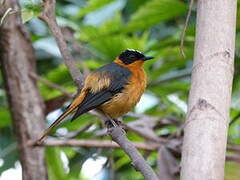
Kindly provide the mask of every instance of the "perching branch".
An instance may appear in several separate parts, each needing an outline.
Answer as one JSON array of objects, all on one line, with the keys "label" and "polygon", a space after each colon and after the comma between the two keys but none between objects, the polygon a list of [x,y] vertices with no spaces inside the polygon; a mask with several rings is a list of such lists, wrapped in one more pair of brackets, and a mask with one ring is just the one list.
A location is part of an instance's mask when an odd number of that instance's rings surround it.
[{"label": "perching branch", "polygon": [[145,178],[147,180],[158,180],[158,178],[157,176],[152,169],[146,162],[143,157],[137,150],[135,146],[128,140],[125,134],[125,131],[119,126],[117,127],[116,127],[109,129],[109,134],[115,142],[119,144],[119,145],[131,159],[132,161],[132,163],[136,170],[141,172]]},{"label": "perching branch", "polygon": [[[166,139],[164,139],[158,136],[154,133],[153,128],[156,124],[157,122],[164,121],[164,119],[157,118],[152,116],[141,115],[137,115],[133,113],[129,113],[127,114],[133,117],[138,117],[139,119],[132,122],[126,123],[122,122],[122,125],[124,128],[125,129],[135,133],[147,140],[157,143],[166,143]],[[98,137],[106,135],[107,133],[106,128],[95,133],[95,137]]]},{"label": "perching branch", "polygon": [[[43,0],[44,3],[43,10],[39,17],[41,19],[47,23],[52,33],[56,40],[65,63],[70,72],[71,75],[73,79],[77,85],[79,89],[81,89],[83,85],[83,76],[78,69],[74,60],[69,50],[65,41],[62,33],[61,30],[56,21],[55,12],[55,4],[56,4],[55,0]],[[126,152],[131,159],[133,164],[136,169],[136,170],[140,171],[147,180],[157,180],[158,178],[157,176],[141,155],[137,150],[133,144],[129,141],[125,135],[125,131],[119,126],[115,127],[114,127],[109,130],[109,134],[115,142],[117,142],[122,149]]]}]

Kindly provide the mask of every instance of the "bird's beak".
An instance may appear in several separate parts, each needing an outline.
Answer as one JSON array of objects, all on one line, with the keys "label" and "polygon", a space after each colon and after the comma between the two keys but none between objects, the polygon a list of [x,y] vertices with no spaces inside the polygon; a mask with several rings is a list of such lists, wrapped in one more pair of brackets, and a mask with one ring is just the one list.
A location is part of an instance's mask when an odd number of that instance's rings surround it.
[{"label": "bird's beak", "polygon": [[151,56],[145,56],[143,59],[144,61],[149,60],[155,58]]}]

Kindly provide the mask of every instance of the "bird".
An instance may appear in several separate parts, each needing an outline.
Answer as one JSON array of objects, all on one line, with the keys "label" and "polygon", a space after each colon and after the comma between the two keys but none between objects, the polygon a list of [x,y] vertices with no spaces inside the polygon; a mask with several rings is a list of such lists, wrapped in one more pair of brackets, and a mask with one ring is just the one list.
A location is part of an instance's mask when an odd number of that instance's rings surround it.
[{"label": "bird", "polygon": [[151,56],[146,56],[141,52],[137,50],[132,49],[128,49],[120,53],[114,61],[89,73],[85,79],[83,88],[80,92],[68,107],[65,112],[62,113],[43,134],[39,139],[38,139],[40,143],[48,133],[64,119],[64,118],[73,113],[72,121],[74,120],[83,114],[91,110],[96,109],[101,112],[113,122],[111,123],[118,122],[116,119],[130,111],[139,101],[141,97],[145,90],[147,82],[147,77],[143,67],[144,62],[154,58]]}]

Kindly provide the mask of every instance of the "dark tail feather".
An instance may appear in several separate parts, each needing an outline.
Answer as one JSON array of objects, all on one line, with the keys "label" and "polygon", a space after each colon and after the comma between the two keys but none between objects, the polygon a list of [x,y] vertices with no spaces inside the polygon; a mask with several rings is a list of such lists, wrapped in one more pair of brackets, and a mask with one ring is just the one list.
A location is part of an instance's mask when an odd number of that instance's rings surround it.
[{"label": "dark tail feather", "polygon": [[42,136],[38,139],[38,142],[40,142],[44,139],[45,135],[46,137],[48,133],[62,121],[62,120],[76,109],[76,107],[74,108],[72,108],[63,113],[59,118],[52,123],[50,127],[46,129]]}]

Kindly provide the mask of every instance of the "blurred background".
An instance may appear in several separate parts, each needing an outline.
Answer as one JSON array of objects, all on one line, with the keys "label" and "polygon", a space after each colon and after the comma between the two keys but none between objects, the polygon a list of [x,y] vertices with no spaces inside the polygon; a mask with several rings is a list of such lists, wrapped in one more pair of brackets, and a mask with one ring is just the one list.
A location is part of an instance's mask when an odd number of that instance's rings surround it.
[{"label": "blurred background", "polygon": [[[58,0],[56,8],[57,23],[61,26],[70,49],[82,72],[88,72],[110,62],[122,51],[129,48],[139,50],[148,55],[155,56],[154,60],[145,63],[145,69],[148,75],[148,87],[141,100],[133,112],[123,117],[125,123],[135,126],[141,131],[145,131],[144,126],[148,125],[149,134],[166,139],[173,139],[176,145],[167,152],[172,160],[161,159],[162,152],[155,150],[140,150],[149,163],[157,172],[162,163],[165,167],[170,160],[174,165],[174,175],[178,178],[182,135],[181,131],[187,110],[187,101],[190,84],[190,77],[194,48],[196,9],[194,4],[188,28],[186,33],[184,49],[186,58],[182,57],[179,49],[181,36],[188,8],[188,1],[182,0]],[[140,173],[136,172],[130,164],[130,160],[121,149],[86,147],[46,147],[46,154],[47,166],[50,180],[78,179],[89,180],[127,179],[132,180],[143,179]],[[54,39],[45,23],[36,17],[41,10],[37,1],[20,0],[23,21],[31,35],[37,61],[37,72],[39,76],[63,88],[70,94],[75,93],[77,90],[64,64],[60,53]],[[21,180],[21,167],[17,150],[17,144],[13,129],[3,80],[0,75],[0,180],[10,179],[15,180]],[[107,136],[103,135],[104,126],[96,116],[89,114],[85,114],[72,123],[67,119],[52,132],[51,136],[62,139],[72,138],[77,139],[85,139],[112,140]],[[229,145],[240,145],[240,139],[240,14],[239,9],[240,1],[238,1],[237,31],[236,40],[235,68],[231,107],[229,132],[228,139]],[[49,86],[42,82],[38,82],[38,86],[46,104],[50,106],[52,100],[57,100],[61,108],[53,109],[49,107],[46,118],[46,128],[50,125],[69,103],[70,99],[60,91]],[[226,162],[225,179],[230,180],[237,180],[240,176],[240,158]],[[131,141],[150,143],[150,140],[133,131],[129,130],[126,134]],[[229,156],[236,153],[228,151]]]}]

